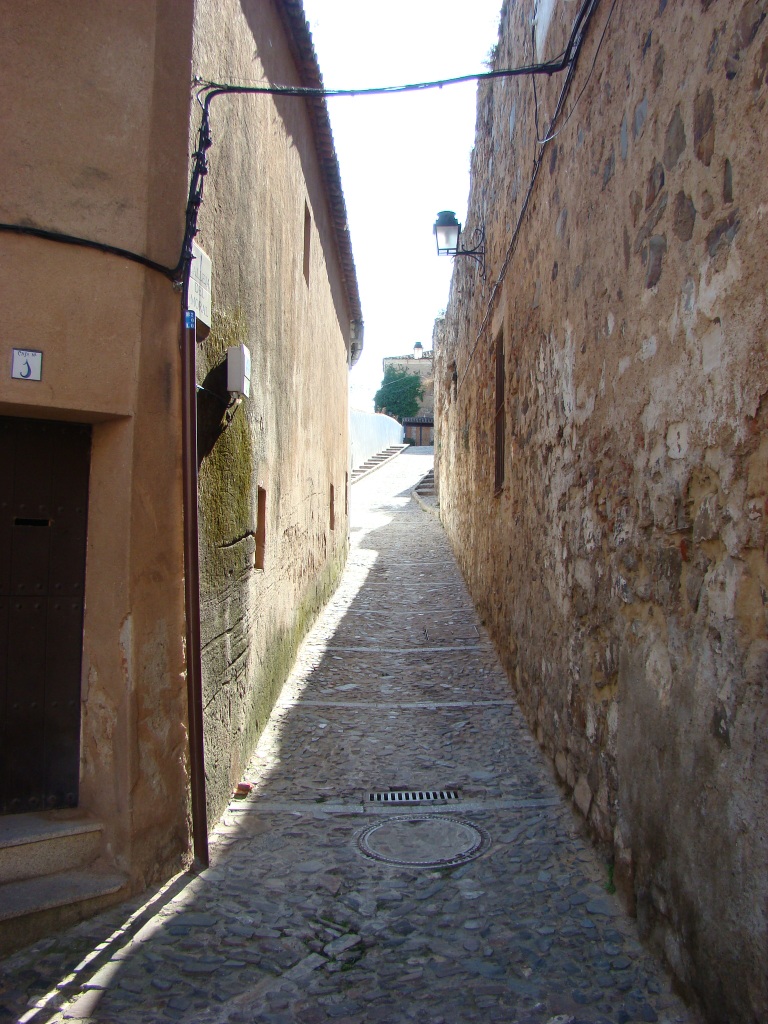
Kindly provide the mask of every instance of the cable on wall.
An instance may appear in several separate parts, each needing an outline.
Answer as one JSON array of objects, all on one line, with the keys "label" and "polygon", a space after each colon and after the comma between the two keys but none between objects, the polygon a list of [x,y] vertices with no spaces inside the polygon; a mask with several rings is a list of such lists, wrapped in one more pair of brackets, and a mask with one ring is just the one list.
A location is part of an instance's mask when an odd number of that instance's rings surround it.
[{"label": "cable on wall", "polygon": [[64,233],[18,224],[0,223],[0,231],[39,238],[59,243],[94,249],[109,254],[118,256],[140,264],[163,275],[171,280],[176,280],[178,275],[178,268],[167,267],[140,254],[110,244],[82,238]]},{"label": "cable on wall", "polygon": [[517,245],[520,233],[542,162],[547,143],[558,134],[572,114],[591,76],[617,0],[614,0],[596,50],[594,60],[586,81],[564,124],[555,132],[555,127],[561,114],[572,84],[578,60],[589,26],[600,0],[586,0],[578,14],[571,35],[571,40],[576,36],[573,55],[568,66],[567,74],[560,91],[554,112],[548,124],[544,139],[537,139],[541,147],[536,157],[530,180],[501,268],[491,291],[483,318],[463,372],[457,384],[457,393],[461,388],[469,370],[478,346],[484,335]]}]

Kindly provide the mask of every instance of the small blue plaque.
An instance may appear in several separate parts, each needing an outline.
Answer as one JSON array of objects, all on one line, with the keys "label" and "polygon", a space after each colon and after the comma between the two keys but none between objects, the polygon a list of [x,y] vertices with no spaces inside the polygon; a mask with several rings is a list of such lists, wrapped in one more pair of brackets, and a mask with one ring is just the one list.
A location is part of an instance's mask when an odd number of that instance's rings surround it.
[{"label": "small blue plaque", "polygon": [[185,329],[195,329],[196,325],[196,313],[192,310],[185,310]]},{"label": "small blue plaque", "polygon": [[42,351],[24,350],[14,348],[12,354],[12,378],[24,380],[41,381],[42,367],[42,359],[43,355]]}]

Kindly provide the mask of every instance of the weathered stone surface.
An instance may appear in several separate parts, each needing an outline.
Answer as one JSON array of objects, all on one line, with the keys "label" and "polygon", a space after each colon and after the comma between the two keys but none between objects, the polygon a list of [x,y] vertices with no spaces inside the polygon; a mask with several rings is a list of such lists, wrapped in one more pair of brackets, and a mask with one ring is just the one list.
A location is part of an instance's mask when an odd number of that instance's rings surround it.
[{"label": "weathered stone surface", "polygon": [[648,180],[646,190],[645,209],[648,210],[652,206],[664,185],[665,179],[664,167],[661,163],[657,162],[648,176]]},{"label": "weathered stone surface", "polygon": [[605,188],[613,176],[615,168],[615,153],[612,147],[611,149],[610,154],[606,160],[604,166],[602,187]]},{"label": "weathered stone surface", "polygon": [[[659,46],[654,60],[652,80],[654,88],[658,88],[663,80],[665,61],[665,51],[663,46]],[[661,3],[660,5],[660,13],[663,9]]]},{"label": "weathered stone surface", "polygon": [[671,171],[686,148],[686,138],[684,125],[679,106],[677,106],[670,121],[666,132],[663,161],[667,171]]},{"label": "weathered stone surface", "polygon": [[[213,258],[215,277],[212,332],[198,347],[198,374],[207,391],[200,392],[199,475],[202,666],[207,811],[210,822],[217,819],[228,801],[287,676],[300,641],[338,579],[346,557],[348,461],[346,396],[349,322],[339,301],[339,265],[334,257],[320,159],[307,134],[300,103],[279,111],[262,106],[232,109],[231,129],[216,137],[214,170],[206,178],[206,200],[201,209],[198,240]],[[197,4],[191,72],[207,78],[212,73],[234,80],[256,75],[287,81],[295,72],[294,59],[277,11],[267,3],[256,17],[235,0]],[[252,356],[252,395],[223,420],[218,394],[226,393],[225,364],[228,346],[247,344]],[[326,399],[319,403],[306,391],[305,379]],[[284,258],[274,259],[277,236]]]},{"label": "weathered stone surface", "polygon": [[584,816],[587,817],[592,803],[592,793],[586,778],[583,774],[579,778],[574,789],[574,800]]},{"label": "weathered stone surface", "polygon": [[733,202],[733,173],[731,161],[727,158],[724,165],[723,184],[723,199],[724,203],[729,204]]},{"label": "weathered stone surface", "polygon": [[713,228],[708,234],[706,240],[706,245],[710,256],[714,257],[721,246],[730,244],[733,240],[741,225],[738,210],[734,210],[726,217],[718,221]]},{"label": "weathered stone surface", "polygon": [[636,139],[641,134],[648,114],[648,101],[646,96],[644,96],[637,104],[634,111],[633,124],[633,134]]},{"label": "weathered stone surface", "polygon": [[715,132],[715,121],[714,98],[712,88],[706,88],[697,94],[694,101],[694,143],[696,156],[705,166],[709,166],[714,152]]},{"label": "weathered stone surface", "polygon": [[676,236],[682,241],[689,241],[692,237],[695,224],[696,212],[692,199],[681,190],[676,194],[673,215],[673,229]]},{"label": "weathered stone surface", "polygon": [[[759,644],[766,643],[768,448],[768,369],[765,340],[768,181],[765,168],[768,50],[757,6],[733,3],[680,2],[624,9],[609,55],[600,52],[583,122],[562,127],[555,172],[538,175],[509,266],[489,257],[487,289],[478,291],[470,270],[456,265],[436,367],[440,511],[464,574],[492,634],[534,733],[594,834],[613,844],[617,884],[683,984],[701,997],[712,1022],[768,1017],[767,979],[753,968],[765,956],[766,846],[768,749],[755,740],[768,712]],[[534,121],[532,98],[522,81],[480,87],[469,215],[491,222],[498,203],[506,204],[508,181],[524,174],[519,153],[503,149],[494,134],[514,101],[518,132]],[[534,4],[504,4],[500,53],[517,53],[529,33]],[[504,449],[495,432],[497,340],[503,336],[506,372]],[[507,253],[509,239],[500,221],[488,230],[489,253]],[[453,363],[462,382],[449,403],[441,398]],[[567,25],[551,29],[547,45],[565,45]],[[723,62],[738,49],[737,77],[728,80]],[[560,238],[555,211],[568,208],[567,232]],[[543,282],[535,315],[529,301],[537,280]],[[504,470],[504,486],[494,488],[499,450]],[[618,153],[603,189],[612,146]]]}]

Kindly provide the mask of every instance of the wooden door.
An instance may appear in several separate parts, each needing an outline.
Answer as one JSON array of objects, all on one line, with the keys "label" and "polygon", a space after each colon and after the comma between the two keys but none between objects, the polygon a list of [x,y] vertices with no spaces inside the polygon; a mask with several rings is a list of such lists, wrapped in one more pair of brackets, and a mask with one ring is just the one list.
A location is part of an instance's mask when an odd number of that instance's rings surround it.
[{"label": "wooden door", "polygon": [[88,489],[91,431],[89,425],[6,417],[0,417],[0,813],[14,813],[78,805],[81,671]]}]

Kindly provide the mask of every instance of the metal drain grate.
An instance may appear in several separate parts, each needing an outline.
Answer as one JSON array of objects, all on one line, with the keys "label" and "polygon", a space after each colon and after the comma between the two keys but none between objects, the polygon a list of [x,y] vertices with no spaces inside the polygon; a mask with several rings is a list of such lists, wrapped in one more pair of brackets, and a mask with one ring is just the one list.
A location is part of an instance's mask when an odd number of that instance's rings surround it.
[{"label": "metal drain grate", "polygon": [[454,802],[459,800],[459,791],[452,789],[444,790],[404,791],[400,790],[368,793],[365,802],[385,804],[417,804]]}]

